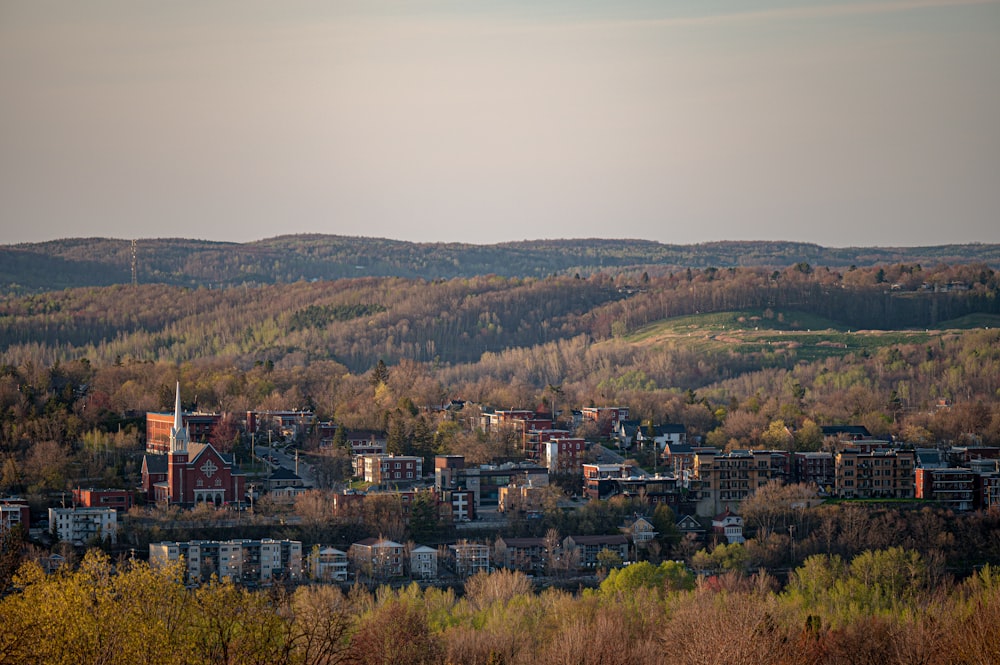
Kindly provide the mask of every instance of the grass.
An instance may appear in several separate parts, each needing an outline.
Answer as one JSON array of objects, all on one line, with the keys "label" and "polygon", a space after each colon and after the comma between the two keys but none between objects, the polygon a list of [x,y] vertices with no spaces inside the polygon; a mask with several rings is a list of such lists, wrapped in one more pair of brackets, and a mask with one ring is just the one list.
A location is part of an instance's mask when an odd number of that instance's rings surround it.
[{"label": "grass", "polygon": [[1000,316],[976,314],[945,322],[932,330],[850,330],[831,320],[796,310],[749,310],[684,316],[662,320],[634,332],[626,340],[639,345],[659,346],[669,344],[683,347],[699,353],[727,353],[756,358],[791,361],[812,361],[855,353],[873,352],[884,347],[913,344],[924,344],[941,336],[946,331],[1000,326]]}]

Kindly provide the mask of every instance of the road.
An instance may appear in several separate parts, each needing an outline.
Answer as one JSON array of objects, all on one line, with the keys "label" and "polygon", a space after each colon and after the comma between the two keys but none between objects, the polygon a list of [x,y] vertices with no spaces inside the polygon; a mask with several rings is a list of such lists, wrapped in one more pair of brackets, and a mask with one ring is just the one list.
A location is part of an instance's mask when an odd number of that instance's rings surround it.
[{"label": "road", "polygon": [[[287,454],[280,448],[257,445],[255,450],[257,457],[261,458],[264,462],[270,464],[271,468],[283,467],[294,472],[296,471],[296,465],[294,455],[294,451],[291,455]],[[316,486],[314,473],[312,467],[305,462],[305,457],[300,454],[299,458],[297,475],[299,475],[307,486]],[[267,460],[268,456],[274,459],[272,461]]]}]

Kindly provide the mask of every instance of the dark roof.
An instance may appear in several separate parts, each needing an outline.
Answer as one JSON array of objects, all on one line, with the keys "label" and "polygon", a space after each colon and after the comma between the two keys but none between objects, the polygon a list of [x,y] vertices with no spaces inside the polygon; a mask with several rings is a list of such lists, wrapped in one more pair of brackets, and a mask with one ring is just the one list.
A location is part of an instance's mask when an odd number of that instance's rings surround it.
[{"label": "dark roof", "polygon": [[844,435],[866,437],[872,436],[865,426],[859,425],[833,425],[831,426],[822,426],[821,430],[824,436],[835,436]]},{"label": "dark roof", "polygon": [[657,434],[686,434],[686,425],[674,423],[666,423],[655,427],[654,429]]},{"label": "dark roof", "polygon": [[146,454],[144,457],[144,463],[149,474],[164,474],[168,473],[167,455],[161,454]]},{"label": "dark roof", "polygon": [[523,548],[530,547],[537,547],[544,546],[544,538],[538,537],[524,537],[522,538],[503,538],[501,539],[506,546],[511,547]]},{"label": "dark roof", "polygon": [[666,449],[671,455],[682,454],[688,454],[693,453],[693,449],[691,445],[686,443],[676,443],[668,442],[666,445]]},{"label": "dark roof", "polygon": [[271,480],[301,480],[301,477],[296,474],[291,470],[284,467],[277,467],[268,479]]},{"label": "dark roof", "polygon": [[607,535],[569,536],[573,541],[577,545],[628,544],[628,538],[620,533],[615,535]]}]

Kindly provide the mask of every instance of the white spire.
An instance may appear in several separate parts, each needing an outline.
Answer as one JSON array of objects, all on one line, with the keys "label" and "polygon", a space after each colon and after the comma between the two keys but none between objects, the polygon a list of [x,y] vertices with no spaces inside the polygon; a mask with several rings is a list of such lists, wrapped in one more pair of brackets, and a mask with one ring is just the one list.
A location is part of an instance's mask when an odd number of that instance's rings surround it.
[{"label": "white spire", "polygon": [[176,385],[176,393],[174,415],[174,423],[173,427],[175,431],[179,431],[182,427],[182,412],[179,380]]},{"label": "white spire", "polygon": [[179,381],[177,382],[174,418],[174,424],[170,432],[170,452],[187,452],[187,445],[189,442],[189,435],[187,429],[183,425]]}]

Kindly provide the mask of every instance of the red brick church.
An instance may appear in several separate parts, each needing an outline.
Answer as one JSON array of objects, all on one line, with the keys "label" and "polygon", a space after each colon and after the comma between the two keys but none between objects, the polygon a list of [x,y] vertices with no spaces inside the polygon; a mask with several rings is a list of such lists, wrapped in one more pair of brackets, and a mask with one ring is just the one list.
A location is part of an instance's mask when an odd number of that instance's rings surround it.
[{"label": "red brick church", "polygon": [[142,468],[142,487],[149,501],[193,506],[202,503],[212,503],[218,506],[225,503],[241,501],[244,495],[244,477],[231,458],[218,452],[210,443],[191,443],[187,428],[183,425],[180,395],[180,387],[178,382],[174,415],[174,423],[169,435],[169,450],[164,454],[147,453],[144,457]]}]

